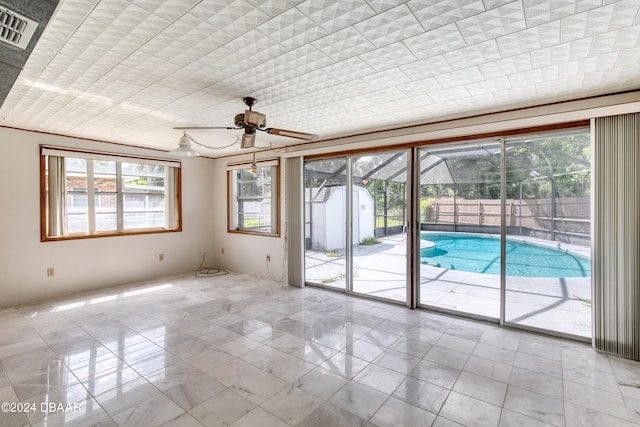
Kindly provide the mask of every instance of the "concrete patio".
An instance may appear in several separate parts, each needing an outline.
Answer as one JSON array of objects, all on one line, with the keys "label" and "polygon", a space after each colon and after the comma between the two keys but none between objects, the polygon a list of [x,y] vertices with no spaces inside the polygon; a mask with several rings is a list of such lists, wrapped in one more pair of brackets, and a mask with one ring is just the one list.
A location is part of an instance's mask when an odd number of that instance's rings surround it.
[{"label": "concrete patio", "polygon": [[[585,337],[591,337],[591,291],[590,278],[538,278],[507,276],[505,321],[513,323]],[[453,311],[494,318],[498,318],[500,310],[500,277],[496,275],[475,273],[434,267],[420,264],[420,304]],[[354,273],[353,282],[353,292],[401,302],[406,301],[406,235],[398,235],[381,239],[379,245],[354,245],[353,254]],[[339,251],[341,257],[328,256],[325,252],[306,250],[306,282],[343,290],[346,288],[344,251]],[[589,256],[589,248],[561,244],[563,249]],[[559,243],[527,238],[529,242],[557,247]]]}]

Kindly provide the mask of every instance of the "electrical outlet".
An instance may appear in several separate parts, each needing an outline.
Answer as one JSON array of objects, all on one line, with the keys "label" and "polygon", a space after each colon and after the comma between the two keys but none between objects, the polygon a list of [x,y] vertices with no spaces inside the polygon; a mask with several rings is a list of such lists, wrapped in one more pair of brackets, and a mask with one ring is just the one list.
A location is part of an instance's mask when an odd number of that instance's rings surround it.
[{"label": "electrical outlet", "polygon": [[269,262],[271,261],[271,259],[270,255],[267,255],[266,257],[266,261]]},{"label": "electrical outlet", "polygon": [[55,275],[55,269],[52,267],[48,268],[47,269],[47,277],[51,277]]},{"label": "electrical outlet", "polygon": [[164,255],[165,254],[161,253],[159,255],[159,261],[163,261],[164,259]]}]

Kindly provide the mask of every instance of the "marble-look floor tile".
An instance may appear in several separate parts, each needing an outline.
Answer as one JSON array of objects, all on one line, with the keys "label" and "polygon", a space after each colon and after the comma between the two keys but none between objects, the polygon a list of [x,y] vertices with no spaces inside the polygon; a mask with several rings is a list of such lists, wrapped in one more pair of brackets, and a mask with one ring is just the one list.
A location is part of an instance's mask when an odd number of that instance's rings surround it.
[{"label": "marble-look floor tile", "polygon": [[571,403],[595,410],[621,419],[628,420],[627,410],[623,399],[619,393],[613,393],[580,384],[573,383],[569,381],[563,381],[565,402]]},{"label": "marble-look floor tile", "polygon": [[334,331],[331,331],[323,334],[313,341],[317,343],[333,349],[339,351],[343,350],[354,341],[354,338]]},{"label": "marble-look floor tile", "polygon": [[434,344],[442,337],[443,333],[435,330],[423,328],[418,326],[413,326],[405,335],[407,338],[419,340],[430,344]]},{"label": "marble-look floor tile", "polygon": [[466,353],[441,347],[434,345],[428,353],[424,357],[424,359],[457,369],[462,369],[467,362],[470,356]]},{"label": "marble-look floor tile", "polygon": [[479,341],[484,331],[488,329],[486,325],[471,321],[460,319],[456,319],[452,325],[446,330],[446,334],[458,337],[477,342]]},{"label": "marble-look floor tile", "polygon": [[163,391],[175,386],[189,381],[203,375],[200,371],[184,361],[179,362],[158,370],[147,376],[146,377],[152,384],[160,390]]},{"label": "marble-look floor tile", "polygon": [[576,405],[570,402],[565,402],[565,427],[590,426],[604,426],[627,427],[631,427],[632,423],[628,420],[612,416],[598,411],[594,409]]},{"label": "marble-look floor tile", "polygon": [[210,398],[189,411],[199,422],[208,427],[217,427],[228,426],[254,409],[257,405],[241,396],[233,391],[228,389]]},{"label": "marble-look floor tile", "polygon": [[96,374],[115,369],[125,363],[114,354],[110,352],[108,352],[89,359],[77,361],[68,357],[65,359],[65,363],[78,379],[83,379]]},{"label": "marble-look floor tile", "polygon": [[289,425],[280,419],[271,414],[260,407],[257,407],[230,425],[230,427],[253,427],[257,426],[264,427],[289,427]]},{"label": "marble-look floor tile", "polygon": [[629,419],[632,423],[640,425],[640,399],[636,399],[629,397],[623,397],[628,410]]},{"label": "marble-look floor tile", "polygon": [[186,410],[190,409],[218,393],[224,391],[226,387],[212,378],[206,375],[191,376],[185,381],[175,385],[165,390],[164,393],[173,401]]},{"label": "marble-look floor tile", "polygon": [[63,370],[62,373],[53,372],[49,374],[45,373],[41,373],[32,377],[21,380],[12,384],[14,392],[20,400],[25,400],[37,396],[48,394],[57,394],[64,393],[77,398],[86,398],[87,391],[81,382],[69,371]]},{"label": "marble-look floor tile", "polygon": [[323,400],[318,397],[299,388],[294,386],[289,386],[284,389],[272,397],[261,405],[264,409],[273,414],[290,425],[297,425],[312,412],[322,404]]},{"label": "marble-look floor tile", "polygon": [[265,371],[282,379],[289,383],[293,383],[308,372],[316,368],[315,365],[292,356],[288,355],[280,359],[265,369]]},{"label": "marble-look floor tile", "polygon": [[341,389],[336,392],[329,400],[333,404],[354,414],[364,419],[370,419],[379,409],[388,397],[387,395],[354,381],[350,381]]},{"label": "marble-look floor tile", "polygon": [[422,359],[410,373],[411,376],[437,385],[449,389],[451,389],[455,383],[461,371],[457,369],[434,362]]},{"label": "marble-look floor tile", "polygon": [[596,352],[589,346],[580,347],[564,347],[562,350],[562,360],[563,366],[579,367],[588,370],[593,370],[609,374],[614,374],[609,356],[605,354]]},{"label": "marble-look floor tile", "polygon": [[299,424],[298,427],[326,427],[330,426],[343,427],[365,427],[369,426],[374,427],[366,422],[368,421],[348,411],[338,407],[329,402],[326,402],[314,411]]},{"label": "marble-look floor tile", "polygon": [[363,335],[360,339],[382,347],[389,347],[394,344],[397,340],[401,338],[400,335],[374,329]]},{"label": "marble-look floor tile", "polygon": [[477,341],[450,335],[448,333],[444,333],[438,341],[434,344],[439,347],[464,353],[471,354],[473,350],[477,344]]},{"label": "marble-look floor tile", "polygon": [[179,406],[170,400],[167,396],[160,394],[138,404],[112,417],[115,422],[122,426],[137,426],[144,425],[148,427],[160,426],[182,415],[184,412]]},{"label": "marble-look floor tile", "polygon": [[[202,427],[202,424],[197,420],[189,413],[184,413],[178,417],[163,424],[162,423],[162,427]],[[101,426],[94,426],[97,427],[103,427]],[[114,422],[114,427],[116,426]],[[108,426],[103,426],[106,427]]]},{"label": "marble-look floor tile", "polygon": [[[400,317],[396,317],[396,319],[387,319],[377,325],[375,329],[391,333],[398,335],[402,335],[406,333],[412,327],[411,320],[404,319],[405,321],[401,321]],[[405,323],[407,321],[410,323]]]},{"label": "marble-look floor tile", "polygon": [[201,371],[204,372],[208,371],[235,358],[234,356],[222,350],[215,348],[211,348],[197,355],[189,357],[185,361]]},{"label": "marble-look floor tile", "polygon": [[232,386],[243,379],[260,371],[258,368],[240,359],[235,358],[216,367],[206,372],[208,375],[228,387]]},{"label": "marble-look floor tile", "polygon": [[354,323],[350,320],[352,319],[348,317],[346,322],[335,329],[333,331],[344,335],[350,338],[351,342],[355,341],[371,330],[371,328],[366,326]]},{"label": "marble-look floor tile", "polygon": [[313,342],[309,342],[304,346],[290,354],[294,356],[313,364],[318,365],[322,363],[337,353],[337,351],[328,347]]},{"label": "marble-look floor tile", "polygon": [[424,357],[429,350],[433,347],[433,344],[427,342],[422,340],[411,338],[404,336],[395,342],[390,348],[390,349],[415,357],[420,358]]},{"label": "marble-look floor tile", "polygon": [[481,342],[479,342],[473,350],[472,355],[485,359],[500,363],[509,365],[513,365],[516,355],[516,351],[498,346]]},{"label": "marble-look floor tile", "polygon": [[339,352],[322,363],[319,366],[350,379],[354,377],[367,366],[369,365],[369,362],[349,355],[343,352]]},{"label": "marble-look floor tile", "polygon": [[282,334],[281,336],[275,339],[268,343],[272,347],[289,354],[292,353],[301,348],[308,342],[302,338],[293,335],[287,334]]},{"label": "marble-look floor tile", "polygon": [[522,427],[553,427],[553,425],[544,422],[527,416],[507,409],[503,408],[502,413],[500,419],[499,427],[511,427],[515,426]]},{"label": "marble-look floor tile", "polygon": [[[45,411],[40,410],[27,415],[32,426],[40,426],[44,427],[60,425],[73,427],[96,426],[102,425],[109,426],[115,426],[114,422],[110,420],[109,415],[100,406],[95,400],[90,398],[82,401],[68,402],[72,404],[72,409],[68,411],[62,410],[55,406]],[[64,402],[51,402],[54,403],[62,403],[66,405]]]},{"label": "marble-look floor tile", "polygon": [[360,372],[354,379],[354,381],[389,395],[393,393],[400,383],[404,380],[406,376],[396,371],[375,364],[371,364]]},{"label": "marble-look floor tile", "polygon": [[316,368],[299,378],[294,384],[298,387],[319,397],[325,400],[330,398],[334,393],[345,385],[349,380],[340,375],[317,366]]},{"label": "marble-look floor tile", "polygon": [[25,414],[21,413],[14,412],[14,413],[9,412],[7,413],[3,413],[0,419],[0,427],[27,427],[31,425],[28,420]]},{"label": "marble-look floor tile", "polygon": [[458,423],[445,418],[441,416],[437,416],[431,427],[467,427],[460,424]]},{"label": "marble-look floor tile", "polygon": [[458,378],[452,390],[458,393],[486,402],[499,406],[502,406],[506,394],[507,386],[506,384],[467,372],[462,372]]},{"label": "marble-look floor tile", "polygon": [[124,362],[122,362],[112,368],[106,370],[95,375],[91,375],[85,378],[80,380],[90,393],[95,396],[123,385],[135,380],[142,378],[138,372]]},{"label": "marble-look floor tile", "polygon": [[564,406],[562,400],[555,399],[532,392],[510,385],[507,390],[504,407],[513,411],[556,426],[562,426],[564,423]]},{"label": "marble-look floor tile", "polygon": [[185,359],[195,355],[200,354],[205,351],[213,348],[212,345],[198,338],[193,338],[169,348],[169,352],[181,359]]},{"label": "marble-look floor tile", "polygon": [[418,407],[409,404],[393,397],[390,397],[375,414],[371,422],[380,427],[404,427],[431,426],[435,419],[436,415]]},{"label": "marble-look floor tile", "polygon": [[380,366],[396,371],[402,374],[406,375],[413,370],[420,360],[419,358],[403,353],[388,349],[377,358],[373,363]]},{"label": "marble-look floor tile", "polygon": [[115,415],[152,397],[159,395],[161,392],[144,378],[140,378],[100,394],[96,395],[95,398],[100,405],[111,415]]},{"label": "marble-look floor tile", "polygon": [[498,426],[501,412],[501,407],[452,391],[449,395],[440,412],[443,417],[470,427],[487,427]]},{"label": "marble-look floor tile", "polygon": [[505,383],[508,383],[513,367],[510,365],[486,359],[471,355],[463,370],[478,375],[491,379]]},{"label": "marble-look floor tile", "polygon": [[[588,344],[490,325],[310,288],[294,288],[262,278],[232,273],[214,278],[195,278],[189,275],[128,285],[74,298],[0,311],[0,401],[34,403],[43,401],[80,403],[83,409],[77,413],[0,414],[0,427],[25,425],[42,426],[114,427],[120,425],[213,426],[376,426],[431,425],[438,427],[469,425],[527,426],[640,426],[640,363],[596,352]],[[127,298],[108,299],[127,292]],[[96,304],[73,305],[95,300]]]},{"label": "marble-look floor tile", "polygon": [[249,338],[245,336],[239,336],[239,337],[225,343],[219,346],[218,348],[236,357],[241,356],[255,349],[259,348],[264,345],[259,342]]},{"label": "marble-look floor tile", "polygon": [[347,346],[344,351],[347,354],[369,362],[373,361],[385,351],[386,351],[386,347],[377,345],[366,341],[360,340],[356,340]]},{"label": "marble-look floor tile", "polygon": [[259,405],[288,386],[288,383],[281,379],[264,371],[259,371],[254,374],[249,376],[234,384],[231,388],[238,394]]},{"label": "marble-look floor tile", "polygon": [[261,369],[267,368],[281,359],[288,355],[287,354],[267,345],[262,345],[262,346],[254,349],[240,356],[241,359]]},{"label": "marble-look floor tile", "polygon": [[393,394],[394,397],[432,413],[436,414],[439,412],[449,393],[449,389],[412,377],[407,377],[398,387]]},{"label": "marble-look floor tile", "polygon": [[542,357],[519,352],[518,352],[514,360],[514,366],[537,372],[542,373],[560,378],[562,378],[562,365],[560,361],[553,360]]},{"label": "marble-look floor tile", "polygon": [[127,362],[131,368],[141,375],[146,376],[177,363],[181,360],[163,350],[163,351],[141,358],[131,362]]},{"label": "marble-look floor tile", "polygon": [[11,385],[6,385],[2,387],[0,387],[0,403],[16,403],[20,402],[20,400],[16,395]]},{"label": "marble-look floor tile", "polygon": [[564,391],[563,382],[560,378],[555,377],[536,372],[531,371],[514,366],[508,383],[517,387],[553,398],[562,400]]},{"label": "marble-look floor tile", "polygon": [[482,343],[492,345],[501,348],[516,351],[520,343],[521,333],[510,330],[493,328],[493,329],[485,331],[480,338],[479,342]]},{"label": "marble-look floor tile", "polygon": [[518,351],[524,353],[532,355],[546,358],[558,361],[562,361],[562,349],[557,343],[539,342],[529,340],[521,339],[518,347]]}]

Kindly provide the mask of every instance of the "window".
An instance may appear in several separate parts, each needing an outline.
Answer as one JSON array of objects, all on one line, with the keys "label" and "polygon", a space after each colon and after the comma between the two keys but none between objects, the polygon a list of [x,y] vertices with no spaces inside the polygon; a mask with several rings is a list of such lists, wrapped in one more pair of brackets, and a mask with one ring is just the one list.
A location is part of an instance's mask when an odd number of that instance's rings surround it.
[{"label": "window", "polygon": [[229,204],[229,210],[228,227],[230,232],[256,233],[279,236],[279,199],[278,195],[279,175],[278,160],[259,162],[254,172],[249,164],[232,165],[228,166]]},{"label": "window", "polygon": [[181,231],[179,196],[180,163],[166,160],[130,157],[100,153],[66,150],[56,147],[43,147],[41,149],[41,159],[42,241],[170,231]]}]

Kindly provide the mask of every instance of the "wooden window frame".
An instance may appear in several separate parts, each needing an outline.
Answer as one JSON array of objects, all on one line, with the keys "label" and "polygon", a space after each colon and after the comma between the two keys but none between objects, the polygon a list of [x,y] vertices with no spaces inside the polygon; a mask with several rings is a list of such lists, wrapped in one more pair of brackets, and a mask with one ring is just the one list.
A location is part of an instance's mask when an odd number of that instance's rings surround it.
[{"label": "wooden window frame", "polygon": [[[227,233],[242,234],[269,237],[280,237],[281,207],[281,193],[280,189],[281,183],[281,167],[279,159],[269,159],[256,162],[257,167],[275,167],[276,171],[272,178],[271,189],[272,193],[271,197],[272,209],[275,209],[275,213],[272,217],[271,226],[275,231],[270,232],[245,229],[233,228],[232,208],[237,205],[237,199],[232,198],[232,191],[231,186],[233,181],[232,174],[239,170],[250,170],[252,165],[250,162],[235,163],[227,165]],[[272,195],[275,190],[276,195]]]},{"label": "wooden window frame", "polygon": [[[182,170],[180,161],[164,159],[105,152],[41,145],[40,150],[40,241],[42,242],[77,240],[110,237],[182,232]],[[89,159],[93,156],[102,159],[112,158],[110,161],[135,163],[136,161],[149,164],[158,163],[175,163],[179,166],[165,166],[174,168],[175,179],[174,183],[175,201],[175,228],[167,228],[161,227],[134,229],[124,229],[104,231],[96,231],[90,234],[76,233],[57,236],[49,236],[48,216],[49,204],[47,189],[47,159],[51,152],[57,151],[61,153],[59,157],[72,159],[75,152],[80,157]],[[122,210],[122,200],[118,200],[118,211]]]}]

